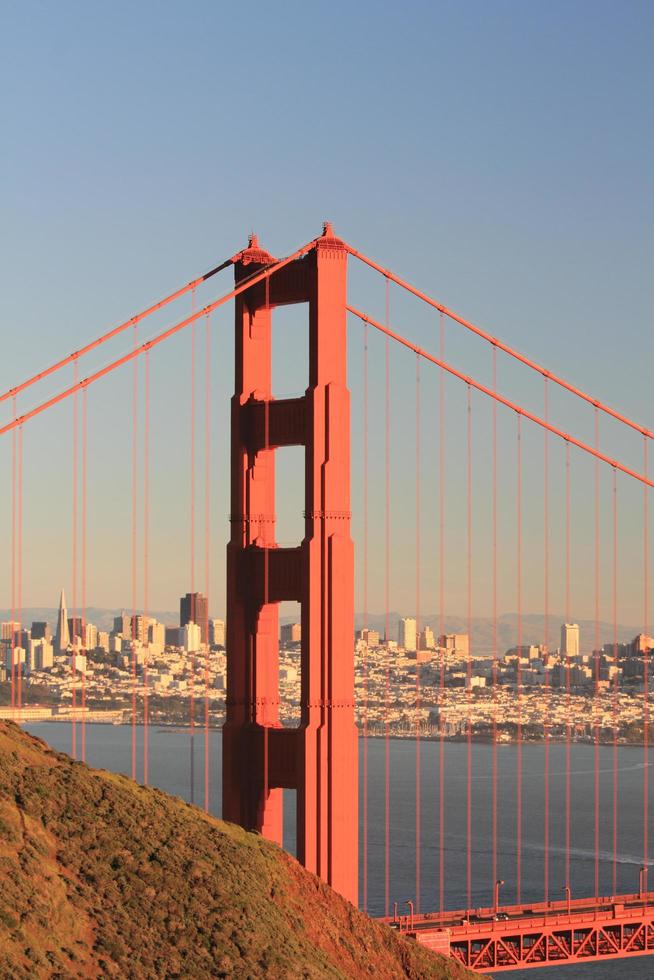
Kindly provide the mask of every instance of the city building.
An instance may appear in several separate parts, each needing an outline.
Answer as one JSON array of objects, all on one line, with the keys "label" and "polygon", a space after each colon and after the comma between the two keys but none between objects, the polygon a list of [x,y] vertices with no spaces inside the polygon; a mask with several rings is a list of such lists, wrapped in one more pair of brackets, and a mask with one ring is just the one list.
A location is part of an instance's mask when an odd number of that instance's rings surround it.
[{"label": "city building", "polygon": [[52,637],[50,626],[47,622],[40,621],[38,622],[33,622],[31,629],[31,637],[35,640],[43,639],[50,640]]},{"label": "city building", "polygon": [[424,630],[419,633],[418,642],[418,646],[419,650],[433,650],[436,645],[435,636],[433,631],[429,626],[425,626]]},{"label": "city building", "polygon": [[86,674],[87,668],[87,659],[85,655],[76,653],[70,657],[71,672]]},{"label": "city building", "polygon": [[166,644],[166,628],[164,624],[160,623],[155,620],[151,620],[148,629],[148,643],[163,648]]},{"label": "city building", "polygon": [[5,653],[5,667],[7,672],[7,676],[10,676],[12,667],[12,654],[13,656],[14,671],[20,671],[21,673],[25,673],[26,658],[26,652],[24,648],[17,646],[12,649],[11,647],[7,647]]},{"label": "city building", "polygon": [[133,615],[129,617],[130,623],[129,627],[130,631],[130,637],[140,643],[144,643],[147,641],[148,625],[148,621],[143,615]]},{"label": "city building", "polygon": [[44,637],[35,639],[31,639],[27,648],[27,654],[28,672],[35,671],[47,670],[52,668],[54,663],[54,653],[52,643]]},{"label": "city building", "polygon": [[199,626],[201,635],[201,642],[204,644],[208,642],[208,606],[206,597],[201,593],[195,592],[193,593],[188,593],[180,599],[180,628],[185,627],[189,623],[194,623]]},{"label": "city building", "polygon": [[120,653],[122,650],[122,643],[123,639],[122,634],[113,632],[108,636],[108,649],[110,653]]},{"label": "city building", "polygon": [[84,630],[84,638],[83,645],[86,650],[95,650],[98,645],[98,628],[93,624],[87,623]]},{"label": "city building", "polygon": [[399,620],[398,629],[398,643],[399,647],[407,651],[411,651],[415,652],[417,648],[417,624],[415,618],[403,618]]},{"label": "city building", "polygon": [[68,617],[68,629],[70,642],[75,643],[76,641],[79,645],[83,645],[84,629],[82,617],[76,616]]},{"label": "city building", "polygon": [[112,632],[116,635],[119,635],[127,638],[131,638],[131,616],[123,611],[120,616],[114,617],[113,628]]},{"label": "city building", "polygon": [[578,624],[572,624],[566,623],[561,625],[561,655],[572,659],[578,657],[579,653],[579,648],[580,632]]},{"label": "city building", "polygon": [[301,642],[301,625],[298,623],[292,623],[288,624],[282,624],[280,632],[281,643],[284,644],[296,643]]},{"label": "city building", "polygon": [[9,621],[0,623],[0,639],[4,642],[12,643],[12,638],[15,643],[18,639],[18,634],[20,633],[21,623],[14,621]]},{"label": "city building", "polygon": [[438,637],[438,645],[453,656],[462,659],[466,659],[469,655],[470,647],[468,634],[445,634]]},{"label": "city building", "polygon": [[183,645],[183,628],[172,626],[165,626],[165,646],[178,647]]},{"label": "city building", "polygon": [[378,647],[380,644],[380,633],[378,630],[368,629],[363,629],[359,631],[358,638],[362,641],[367,644],[368,647]]},{"label": "city building", "polygon": [[201,627],[196,623],[189,621],[180,629],[183,634],[183,640],[182,644],[186,652],[196,652],[202,648],[202,634]]},{"label": "city building", "polygon": [[54,647],[56,653],[61,654],[66,652],[70,644],[70,637],[64,589],[62,587],[60,599]]},{"label": "city building", "polygon": [[209,641],[212,646],[216,646],[225,647],[225,621],[218,619],[213,619],[209,621]]}]

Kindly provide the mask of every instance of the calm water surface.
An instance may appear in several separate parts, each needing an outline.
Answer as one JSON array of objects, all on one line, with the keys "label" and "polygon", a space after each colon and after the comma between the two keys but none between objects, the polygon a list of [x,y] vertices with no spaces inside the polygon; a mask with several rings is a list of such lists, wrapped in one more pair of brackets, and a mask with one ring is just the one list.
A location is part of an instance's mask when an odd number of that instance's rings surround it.
[{"label": "calm water surface", "polygon": [[[367,744],[368,870],[368,908],[372,915],[384,915],[384,776],[387,750],[390,758],[390,835],[389,900],[404,909],[406,900],[415,898],[416,811],[415,798],[417,758],[415,741],[369,739]],[[618,748],[618,790],[619,794],[617,892],[637,892],[643,840],[643,770],[654,763],[654,754],[645,759],[642,747]],[[444,747],[445,823],[445,904],[452,909],[466,906],[467,745],[447,742]],[[149,736],[149,780],[151,784],[202,806],[204,800],[204,736],[169,728],[151,728]],[[571,750],[571,881],[573,897],[594,892],[594,747],[576,744]],[[522,893],[524,902],[542,900],[544,877],[544,817],[545,809],[544,746],[523,745],[522,806],[523,810]],[[440,754],[438,743],[422,741],[419,748],[420,780],[421,908],[437,908],[440,882],[438,800]],[[492,746],[475,744],[472,759],[472,884],[474,905],[492,905],[491,793]],[[516,746],[498,747],[498,876],[506,881],[500,894],[507,904],[515,900],[517,756]],[[550,746],[550,898],[563,898],[565,859],[565,746]],[[654,980],[654,956],[624,961],[513,972],[499,976],[548,980],[576,978]],[[129,726],[87,725],[87,760],[91,766],[131,774],[131,730]],[[613,748],[600,748],[600,892],[607,895],[612,892],[613,856]],[[221,814],[221,734],[209,733],[210,809],[216,816]],[[25,727],[57,749],[71,752],[72,726],[62,723],[37,723]],[[285,847],[295,851],[294,792],[285,791]],[[138,777],[142,775],[142,729],[137,729]],[[650,810],[654,814],[654,777],[650,779]],[[361,773],[365,746],[360,742]],[[360,812],[363,818],[363,777]],[[359,835],[363,854],[363,826]]]}]

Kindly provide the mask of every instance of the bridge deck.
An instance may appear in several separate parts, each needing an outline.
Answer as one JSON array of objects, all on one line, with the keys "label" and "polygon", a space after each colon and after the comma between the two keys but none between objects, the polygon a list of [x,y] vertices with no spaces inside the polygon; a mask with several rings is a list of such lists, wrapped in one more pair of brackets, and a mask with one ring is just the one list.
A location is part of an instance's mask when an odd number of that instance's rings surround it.
[{"label": "bridge deck", "polygon": [[654,893],[627,895],[523,905],[447,912],[400,916],[383,920],[409,938],[450,957],[479,972],[500,972],[506,970],[654,954]]}]

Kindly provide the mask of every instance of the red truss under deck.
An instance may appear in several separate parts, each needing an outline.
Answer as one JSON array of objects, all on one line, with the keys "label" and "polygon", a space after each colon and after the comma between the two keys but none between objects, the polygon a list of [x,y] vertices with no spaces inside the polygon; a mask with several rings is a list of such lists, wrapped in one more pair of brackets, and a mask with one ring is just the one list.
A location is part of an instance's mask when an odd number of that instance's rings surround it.
[{"label": "red truss under deck", "polygon": [[600,898],[597,904],[591,899],[502,907],[497,914],[492,907],[439,914],[410,915],[384,920],[399,929],[404,935],[479,972],[496,972],[567,963],[654,954],[654,893]]}]

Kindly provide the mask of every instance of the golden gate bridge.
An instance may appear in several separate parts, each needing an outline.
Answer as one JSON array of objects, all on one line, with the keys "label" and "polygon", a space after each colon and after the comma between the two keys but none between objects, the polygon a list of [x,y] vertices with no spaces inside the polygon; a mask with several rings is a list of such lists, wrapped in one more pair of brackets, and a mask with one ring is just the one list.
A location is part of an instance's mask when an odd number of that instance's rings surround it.
[{"label": "golden gate bridge", "polygon": [[[279,260],[251,236],[247,248],[1,395],[10,412],[0,434],[11,441],[10,497],[12,623],[22,621],[25,436],[34,420],[63,402],[72,402],[72,611],[85,621],[88,540],[88,395],[95,384],[132,364],[131,586],[133,611],[149,609],[151,354],[183,330],[191,335],[191,452],[194,465],[199,433],[195,390],[204,367],[204,570],[206,595],[210,596],[210,417],[211,315],[233,300],[235,313],[235,382],[231,405],[230,529],[226,566],[227,689],[222,778],[223,817],[282,844],[284,789],[297,793],[297,853],[300,861],[351,901],[369,909],[369,827],[383,827],[383,919],[407,936],[483,972],[643,955],[654,951],[654,894],[647,889],[649,858],[649,648],[643,648],[641,868],[638,891],[618,895],[619,826],[622,805],[618,760],[618,614],[621,535],[620,502],[628,500],[631,537],[641,541],[642,629],[647,638],[649,603],[648,451],[653,432],[493,336],[345,242],[326,223],[321,235]],[[564,899],[555,896],[550,879],[550,778],[551,726],[544,723],[543,889],[540,901],[524,897],[524,686],[518,654],[515,684],[515,833],[511,904],[500,904],[501,873],[510,878],[498,844],[499,769],[497,720],[490,736],[490,876],[475,881],[472,660],[469,650],[465,666],[468,707],[465,728],[465,908],[448,909],[446,900],[448,800],[443,712],[439,709],[434,772],[424,772],[419,714],[425,695],[417,653],[415,676],[415,758],[414,895],[399,908],[391,893],[391,725],[384,732],[383,807],[371,813],[368,744],[369,673],[364,650],[360,732],[355,723],[354,640],[355,553],[351,535],[350,392],[348,386],[348,323],[360,325],[362,442],[361,554],[357,566],[367,626],[370,568],[370,440],[374,429],[370,401],[370,339],[379,334],[384,347],[381,377],[382,521],[374,526],[384,543],[381,581],[385,604],[386,704],[388,709],[393,652],[390,637],[392,534],[391,362],[394,348],[402,348],[415,358],[415,585],[417,625],[424,609],[424,529],[429,523],[438,537],[436,572],[441,634],[445,631],[445,596],[450,566],[445,546],[448,512],[446,441],[454,410],[446,401],[446,382],[459,385],[464,397],[461,440],[465,477],[461,491],[463,576],[468,625],[473,621],[474,570],[484,562],[494,621],[490,686],[494,702],[499,684],[498,592],[504,540],[499,524],[502,421],[508,418],[514,447],[511,507],[514,530],[513,570],[517,611],[516,649],[522,649],[526,534],[542,543],[538,559],[545,607],[545,658],[549,647],[553,581],[562,582],[567,623],[572,621],[574,540],[573,486],[587,475],[578,460],[592,465],[585,502],[592,535],[586,563],[599,625],[603,559],[608,558],[614,668],[608,691],[613,706],[610,828],[612,846],[610,894],[601,894],[600,746],[605,738],[597,713],[592,718],[594,754],[593,833],[594,889],[587,897],[572,896],[573,718],[568,715],[564,743]],[[273,311],[297,303],[308,309],[309,379],[304,395],[274,398],[271,372]],[[275,453],[291,445],[304,452],[304,538],[289,547],[276,541]],[[301,607],[301,697],[299,726],[290,729],[279,722],[279,604],[291,600]],[[489,379],[483,380],[446,359],[445,324],[461,327],[489,350]],[[391,308],[391,287],[434,313],[435,351],[410,340]],[[138,778],[137,717],[143,718],[142,779],[148,783],[148,663],[140,673],[132,656],[132,776]],[[381,279],[384,311],[374,318],[349,299],[347,268],[352,259]],[[209,680],[203,691],[190,688],[190,735],[204,738],[204,807],[210,809]],[[508,394],[498,383],[498,356],[527,370],[542,393],[541,411]],[[72,755],[85,759],[86,680],[72,651]],[[526,442],[539,438],[538,515],[526,523]],[[192,311],[143,342],[138,331],[142,322],[189,295]],[[559,389],[589,416],[575,431],[553,420],[550,395]],[[83,377],[82,359],[122,334],[132,337],[130,349]],[[643,444],[640,460],[608,450],[600,437],[604,421]],[[197,292],[227,268],[234,270],[234,287],[197,309]],[[552,477],[562,497],[560,561],[552,560]],[[482,464],[477,457],[472,418],[481,403],[491,409]],[[435,830],[436,887],[427,898],[423,882],[425,841]],[[487,547],[481,562],[476,552],[474,499],[486,499]],[[23,679],[12,628],[11,705],[19,712],[23,704]],[[429,778],[437,791],[437,826],[424,827],[421,795]],[[420,479],[426,442],[437,455],[434,493],[424,494]],[[196,466],[191,465],[191,576],[197,562]],[[137,601],[137,509],[142,496],[142,602]],[[39,400],[39,384],[69,368],[73,380]],[[436,701],[441,710],[448,698],[443,655]],[[424,419],[424,392],[436,393],[437,416]],[[205,345],[198,362],[196,327],[205,324]],[[571,662],[566,653],[564,692],[571,696]],[[594,660],[595,694],[600,690],[598,659]],[[546,704],[553,692],[547,681],[540,695]],[[143,445],[137,440],[140,395]],[[145,370],[142,388],[136,372],[139,361]],[[141,498],[136,484],[139,464],[142,468]],[[635,516],[633,491],[642,501]],[[487,904],[473,901],[482,890]]]}]

